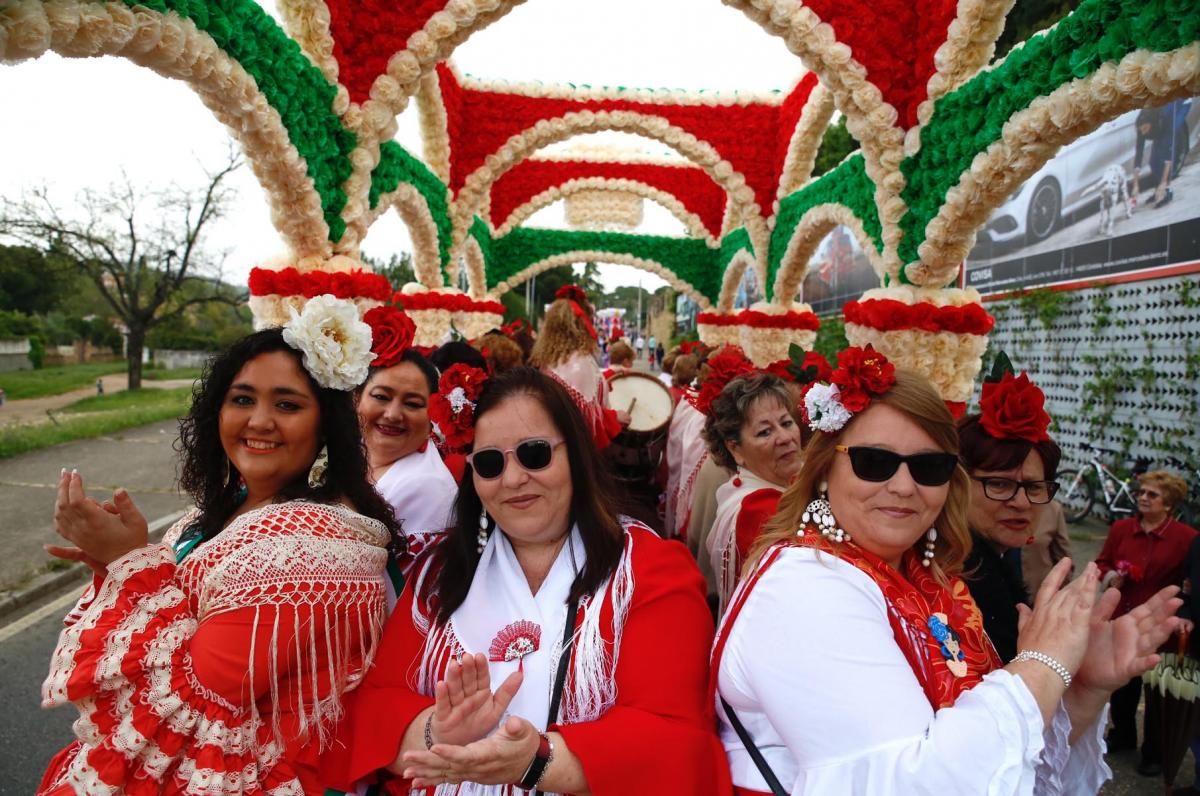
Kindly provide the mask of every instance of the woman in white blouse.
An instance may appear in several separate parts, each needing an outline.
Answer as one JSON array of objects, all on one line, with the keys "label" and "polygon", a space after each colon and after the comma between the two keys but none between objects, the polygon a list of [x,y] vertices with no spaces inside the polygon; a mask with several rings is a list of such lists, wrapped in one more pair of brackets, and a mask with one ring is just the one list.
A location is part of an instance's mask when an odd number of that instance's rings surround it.
[{"label": "woman in white blouse", "polygon": [[713,648],[722,734],[738,794],[1006,794],[1095,793],[1111,773],[1103,761],[1104,704],[1111,690],[1155,664],[1154,651],[1176,626],[1174,589],[1165,589],[1135,615],[1109,620],[1119,596],[1114,589],[1097,598],[1098,572],[1091,564],[1075,582],[1063,588],[1069,559],[1054,569],[1041,588],[1034,612],[1023,608],[1018,658],[1002,669],[959,572],[969,544],[966,520],[969,480],[958,462],[954,420],[930,385],[918,376],[896,370],[871,348],[844,351],[834,385],[816,385],[804,395],[804,414],[817,433],[805,450],[805,464],[752,555]]},{"label": "woman in white blouse", "polygon": [[408,348],[391,367],[373,368],[357,397],[357,411],[364,441],[367,449],[371,480],[382,497],[391,504],[402,525],[408,548],[404,563],[409,563],[429,543],[431,535],[439,533],[448,526],[450,513],[457,491],[457,484],[434,445],[430,444],[431,425],[428,413],[429,398],[437,390],[438,376],[436,369],[417,351]]}]

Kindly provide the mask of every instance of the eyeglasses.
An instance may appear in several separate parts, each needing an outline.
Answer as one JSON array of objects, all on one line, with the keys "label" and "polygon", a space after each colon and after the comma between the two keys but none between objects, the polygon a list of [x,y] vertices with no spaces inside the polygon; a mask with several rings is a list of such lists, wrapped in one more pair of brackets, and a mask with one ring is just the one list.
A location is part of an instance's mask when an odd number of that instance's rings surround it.
[{"label": "eyeglasses", "polygon": [[1019,490],[1023,489],[1029,502],[1035,504],[1045,504],[1050,502],[1061,486],[1055,481],[1017,481],[1012,479],[1000,477],[981,477],[971,476],[972,480],[980,482],[983,486],[984,493],[987,498],[1001,502],[1013,499]]},{"label": "eyeglasses", "polygon": [[870,482],[883,482],[889,480],[898,470],[901,464],[906,464],[912,479],[923,486],[941,486],[949,481],[958,463],[957,456],[947,453],[921,453],[904,456],[883,448],[837,445],[836,450],[849,455],[853,471],[859,479]]},{"label": "eyeglasses", "polygon": [[1140,488],[1137,493],[1138,496],[1145,496],[1151,499],[1156,499],[1162,496],[1160,492],[1151,489],[1145,488]]},{"label": "eyeglasses", "polygon": [[468,455],[466,460],[472,467],[476,475],[485,480],[491,480],[499,477],[505,469],[508,454],[513,453],[519,465],[528,471],[536,471],[544,469],[549,466],[552,460],[554,448],[565,441],[561,438],[536,438],[523,441],[514,448],[504,449],[493,447],[479,449]]}]

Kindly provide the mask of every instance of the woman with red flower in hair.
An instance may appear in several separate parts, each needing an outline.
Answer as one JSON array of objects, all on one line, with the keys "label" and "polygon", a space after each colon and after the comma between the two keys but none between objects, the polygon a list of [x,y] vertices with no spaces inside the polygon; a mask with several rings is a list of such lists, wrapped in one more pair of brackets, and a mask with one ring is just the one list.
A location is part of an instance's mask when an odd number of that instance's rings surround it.
[{"label": "woman with red flower in hair", "polygon": [[448,525],[457,485],[437,449],[431,445],[430,399],[437,392],[438,372],[427,359],[411,347],[416,325],[402,310],[392,306],[379,306],[364,314],[364,320],[372,329],[372,350],[375,354],[366,382],[356,392],[356,406],[370,468],[370,477],[377,491],[392,507],[403,528],[407,543],[404,563],[410,562],[416,554],[428,544],[431,535],[439,533]]},{"label": "woman with red flower in hair", "polygon": [[593,311],[584,291],[576,285],[565,285],[557,290],[555,300],[547,312],[529,358],[529,365],[540,369],[565,387],[581,410],[597,448],[603,451],[631,420],[627,412],[613,410],[607,407],[608,384],[597,360],[599,350],[597,334],[592,322]]},{"label": "woman with red flower in hair", "polygon": [[718,631],[713,657],[716,698],[735,791],[740,794],[969,794],[1096,793],[1110,774],[1103,762],[1103,702],[1115,686],[1156,664],[1155,650],[1179,622],[1174,589],[1165,589],[1132,614],[1110,621],[1116,591],[1098,598],[1099,572],[1090,564],[1076,581],[1064,586],[1069,561],[1060,562],[1043,583],[1036,604],[1022,618],[1017,657],[1005,666],[988,640],[978,608],[960,577],[971,540],[966,520],[972,480],[960,465],[957,426],[943,400],[924,377],[896,369],[880,354],[868,348],[843,351],[830,382],[810,385],[803,396],[802,413],[815,433],[805,449],[804,463],[756,546]]},{"label": "woman with red flower in hair", "polygon": [[1062,452],[1047,433],[1051,420],[1044,408],[1044,393],[1023,374],[1014,377],[1008,358],[1000,353],[991,375],[982,383],[981,413],[967,416],[959,420],[960,457],[971,481],[971,500],[967,519],[972,535],[972,549],[965,565],[967,584],[982,613],[985,628],[1002,660],[1009,661],[1017,654],[1018,605],[1031,603],[1025,587],[1019,551],[1033,541],[1034,531],[1059,486],[1055,479]]}]

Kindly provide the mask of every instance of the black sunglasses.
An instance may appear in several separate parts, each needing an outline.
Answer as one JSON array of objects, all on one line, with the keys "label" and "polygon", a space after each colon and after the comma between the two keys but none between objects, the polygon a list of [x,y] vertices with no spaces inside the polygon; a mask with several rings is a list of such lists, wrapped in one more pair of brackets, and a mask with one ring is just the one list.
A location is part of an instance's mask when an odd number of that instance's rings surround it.
[{"label": "black sunglasses", "polygon": [[884,482],[891,478],[898,470],[901,464],[906,464],[912,479],[923,486],[941,486],[949,481],[958,463],[957,456],[947,453],[921,453],[904,456],[883,448],[837,445],[836,450],[849,455],[854,474],[859,479],[870,482]]},{"label": "black sunglasses", "polygon": [[499,477],[505,469],[508,453],[514,453],[517,461],[525,470],[532,471],[542,470],[549,466],[552,460],[554,448],[565,441],[561,438],[536,438],[523,441],[514,448],[504,449],[493,447],[479,449],[468,455],[466,460],[472,467],[476,475],[485,480],[491,480]]}]

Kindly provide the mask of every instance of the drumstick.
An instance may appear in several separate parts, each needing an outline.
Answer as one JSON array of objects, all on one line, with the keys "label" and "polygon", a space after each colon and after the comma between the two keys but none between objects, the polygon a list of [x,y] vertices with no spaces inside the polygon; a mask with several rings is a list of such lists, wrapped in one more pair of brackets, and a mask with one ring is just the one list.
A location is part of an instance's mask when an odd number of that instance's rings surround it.
[{"label": "drumstick", "polygon": [[637,402],[637,397],[635,396],[632,400],[627,410],[626,410],[628,414],[632,415],[635,406]]}]

